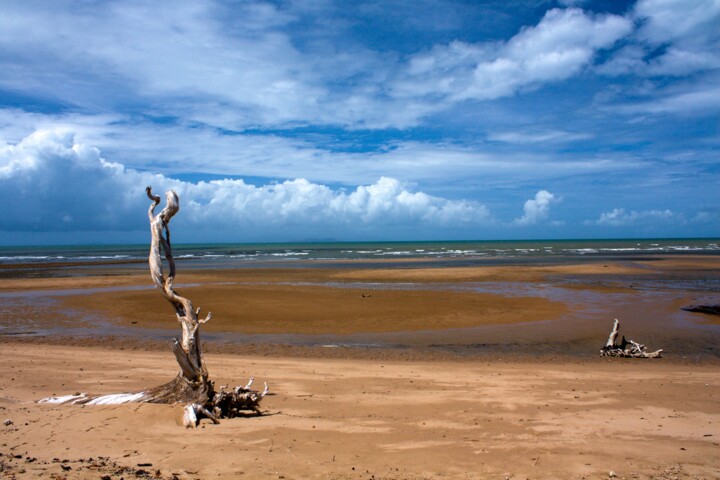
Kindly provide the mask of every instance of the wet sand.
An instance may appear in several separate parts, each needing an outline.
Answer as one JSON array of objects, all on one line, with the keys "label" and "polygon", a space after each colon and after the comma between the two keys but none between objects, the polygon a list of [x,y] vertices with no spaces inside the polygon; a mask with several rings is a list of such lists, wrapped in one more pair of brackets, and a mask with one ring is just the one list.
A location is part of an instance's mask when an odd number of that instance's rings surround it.
[{"label": "wet sand", "polygon": [[[208,369],[218,384],[244,384],[248,376],[270,383],[272,395],[264,399],[264,416],[235,419],[189,431],[180,426],[181,406],[152,405],[92,406],[36,405],[39,398],[80,392],[107,393],[139,390],[169,381],[178,370],[166,341],[179,333],[171,308],[152,287],[143,265],[82,266],[4,271],[0,282],[0,419],[12,422],[0,427],[0,478],[267,478],[608,478],[611,470],[620,478],[720,478],[720,374],[720,327],[715,317],[680,310],[688,304],[717,301],[720,257],[676,256],[649,260],[632,258],[574,264],[437,268],[400,266],[324,268],[180,269],[177,279],[180,291],[213,315],[204,332]],[[667,353],[659,360],[600,359],[598,353],[615,318],[622,319],[622,334]]]},{"label": "wet sand", "polygon": [[[299,268],[181,269],[176,279],[177,289],[205,311],[211,310],[214,318],[202,328],[205,340],[226,351],[247,351],[247,345],[285,345],[314,348],[329,345],[349,347],[432,350],[463,355],[594,355],[605,340],[615,317],[621,320],[621,333],[653,348],[665,348],[668,353],[692,358],[720,356],[720,317],[682,311],[681,307],[692,304],[717,302],[717,288],[720,283],[720,259],[716,256],[677,256],[592,262],[466,267],[409,268],[387,261],[384,268],[363,268],[345,264],[340,268]],[[153,345],[178,335],[173,311],[153,287],[144,265],[122,267],[114,265],[24,271],[0,279],[0,337],[9,340],[56,342],[60,336],[95,344],[104,337]]]}]

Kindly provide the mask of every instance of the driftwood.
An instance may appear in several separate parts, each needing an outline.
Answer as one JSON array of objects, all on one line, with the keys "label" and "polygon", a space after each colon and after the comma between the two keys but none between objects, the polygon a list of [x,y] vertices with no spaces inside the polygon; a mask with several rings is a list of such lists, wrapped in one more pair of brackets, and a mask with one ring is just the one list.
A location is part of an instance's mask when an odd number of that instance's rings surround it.
[{"label": "driftwood", "polygon": [[638,358],[660,358],[663,349],[652,352],[647,352],[645,346],[632,340],[628,340],[623,336],[620,345],[616,344],[617,338],[619,334],[620,324],[619,320],[615,318],[613,328],[604,347],[600,351],[601,356],[625,357]]},{"label": "driftwood", "polygon": [[[197,426],[201,418],[208,418],[216,424],[220,418],[237,417],[245,411],[261,414],[259,404],[268,391],[267,383],[262,393],[251,389],[253,378],[243,387],[236,387],[228,393],[223,386],[216,392],[208,373],[200,348],[200,325],[212,319],[210,313],[203,319],[199,318],[200,308],[195,309],[191,301],[174,290],[175,268],[170,239],[169,222],[179,209],[179,198],[173,190],[166,192],[166,206],[158,215],[153,212],[162,200],[152,193],[150,186],[145,190],[152,201],[148,211],[151,230],[151,242],[149,258],[150,274],[156,286],[173,307],[182,330],[181,340],[173,339],[172,350],[180,368],[177,377],[168,383],[140,392],[92,396],[84,393],[43,399],[38,403],[63,403],[92,405],[105,404],[120,404],[134,402],[176,404],[187,403],[182,420],[186,427]],[[164,276],[162,259],[163,254],[169,266],[168,275]]]}]

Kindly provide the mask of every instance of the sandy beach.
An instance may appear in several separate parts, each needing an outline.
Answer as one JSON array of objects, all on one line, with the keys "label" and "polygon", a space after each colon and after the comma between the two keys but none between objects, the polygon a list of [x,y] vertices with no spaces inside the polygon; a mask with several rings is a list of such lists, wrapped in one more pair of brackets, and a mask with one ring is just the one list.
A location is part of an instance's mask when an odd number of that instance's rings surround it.
[{"label": "sandy beach", "polygon": [[101,393],[135,390],[164,382],[175,374],[174,360],[165,353],[91,348],[6,344],[2,346],[0,416],[14,423],[2,427],[0,447],[4,478],[121,478],[143,478],[142,470],[152,478],[239,478],[609,478],[611,470],[621,478],[718,478],[720,441],[720,367],[656,362],[598,361],[566,363],[446,362],[281,358],[209,354],[207,360],[217,381],[242,383],[249,375],[270,383],[272,395],[263,400],[264,416],[224,420],[219,426],[204,422],[198,430],[186,430],[180,423],[181,407],[164,405],[76,406],[37,405],[35,400],[49,395],[88,390]]},{"label": "sandy beach", "polygon": [[[169,306],[150,285],[142,266],[104,265],[4,271],[1,276],[0,395],[0,477],[5,478],[392,478],[655,478],[720,478],[719,332],[716,317],[680,310],[688,304],[718,300],[715,291],[689,286],[720,277],[720,259],[715,256],[676,256],[650,260],[634,259],[553,265],[415,268],[387,266],[383,268],[193,269],[178,274],[178,289],[213,316],[204,336],[207,365],[216,384],[244,384],[248,377],[271,384],[261,416],[233,419],[187,431],[181,424],[181,406],[136,404],[113,406],[40,405],[35,401],[54,394],[135,392],[171,380],[178,370],[166,340],[179,334]],[[606,340],[613,318],[621,318],[623,334],[667,353],[659,360],[601,359],[597,353]]]}]

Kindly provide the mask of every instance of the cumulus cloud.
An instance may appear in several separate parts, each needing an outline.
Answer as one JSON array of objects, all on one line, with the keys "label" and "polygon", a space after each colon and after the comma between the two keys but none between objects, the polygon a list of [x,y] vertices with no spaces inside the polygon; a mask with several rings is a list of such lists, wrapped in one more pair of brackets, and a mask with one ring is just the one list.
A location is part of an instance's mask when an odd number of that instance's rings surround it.
[{"label": "cumulus cloud", "polygon": [[534,225],[546,219],[549,215],[550,205],[559,201],[558,197],[546,190],[542,190],[537,192],[534,198],[526,201],[523,208],[523,216],[513,221],[517,225]]},{"label": "cumulus cloud", "polygon": [[670,209],[663,210],[627,211],[623,208],[616,208],[611,211],[602,213],[597,220],[584,222],[589,225],[608,226],[615,227],[633,225],[640,223],[651,221],[684,221],[684,216],[673,213]]},{"label": "cumulus cloud", "polygon": [[450,200],[415,191],[395,178],[383,177],[373,184],[359,186],[353,190],[335,189],[300,178],[279,183],[257,186],[233,179],[194,183],[179,181],[163,175],[137,171],[104,159],[98,149],[76,142],[72,131],[52,130],[35,132],[18,143],[0,147],[0,203],[18,207],[7,210],[0,220],[0,231],[43,230],[57,231],[140,230],[144,228],[147,200],[144,196],[145,185],[152,185],[156,191],[173,188],[180,194],[186,214],[183,222],[188,225],[237,234],[249,228],[258,231],[292,227],[306,233],[320,227],[351,232],[367,229],[387,230],[389,236],[396,227],[438,228],[484,224],[491,220],[486,207],[475,202]]}]

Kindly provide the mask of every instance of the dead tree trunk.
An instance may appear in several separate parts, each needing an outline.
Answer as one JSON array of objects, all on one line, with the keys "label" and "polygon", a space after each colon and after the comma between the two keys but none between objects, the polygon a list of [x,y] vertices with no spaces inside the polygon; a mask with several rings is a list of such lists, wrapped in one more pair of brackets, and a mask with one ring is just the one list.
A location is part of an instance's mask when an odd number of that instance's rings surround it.
[{"label": "dead tree trunk", "polygon": [[[209,380],[208,373],[200,349],[199,334],[199,326],[211,319],[210,313],[202,320],[198,318],[200,309],[195,310],[190,300],[180,295],[174,290],[175,266],[171,248],[169,222],[179,209],[179,202],[177,194],[171,190],[166,193],[166,206],[157,216],[153,212],[160,202],[160,197],[153,195],[150,186],[146,190],[149,198],[153,201],[148,212],[151,234],[151,243],[149,257],[149,266],[152,279],[163,295],[172,305],[182,329],[182,340],[173,339],[172,349],[180,368],[178,376],[172,381],[165,385],[157,387],[152,391],[152,401],[159,403],[167,403],[166,399],[172,402],[187,402],[203,404],[209,400],[213,392],[212,384]],[[162,252],[169,265],[169,271],[166,279],[163,272]]]},{"label": "dead tree trunk", "polygon": [[652,352],[647,352],[645,346],[632,340],[628,340],[623,336],[620,345],[616,344],[617,338],[619,334],[620,324],[618,319],[615,319],[613,327],[605,346],[601,349],[600,354],[602,356],[629,357],[634,358],[660,358],[663,349]]},{"label": "dead tree trunk", "polygon": [[[200,348],[200,325],[209,321],[211,317],[210,313],[203,319],[199,318],[200,308],[195,309],[191,301],[174,290],[175,268],[170,239],[169,221],[179,211],[179,198],[173,190],[166,192],[166,206],[159,214],[155,214],[155,209],[161,201],[160,197],[152,194],[151,187],[147,187],[146,192],[152,203],[148,210],[151,232],[151,243],[149,257],[149,265],[151,276],[156,286],[173,307],[182,332],[181,340],[173,339],[172,350],[180,368],[178,375],[171,382],[140,392],[93,396],[80,394],[42,399],[39,403],[106,404],[119,404],[133,402],[158,403],[187,403],[184,412],[184,425],[196,426],[200,418],[206,417],[217,423],[219,418],[231,418],[239,415],[244,411],[251,411],[260,414],[259,404],[267,392],[267,383],[262,393],[251,389],[252,379],[243,387],[238,387],[227,393],[223,387],[216,391],[208,373]],[[163,271],[163,254],[168,264],[168,273],[166,278]]]}]

